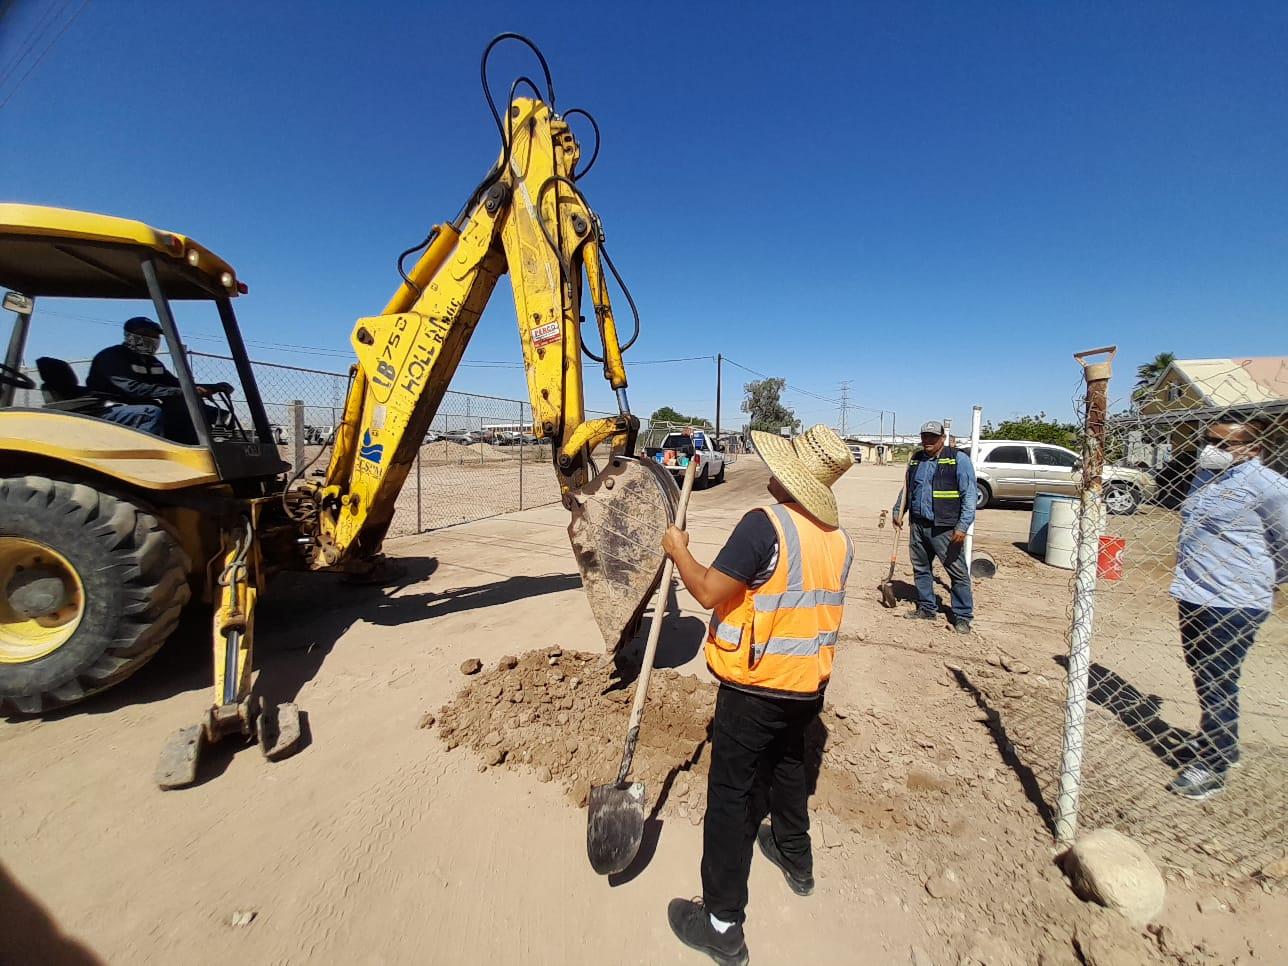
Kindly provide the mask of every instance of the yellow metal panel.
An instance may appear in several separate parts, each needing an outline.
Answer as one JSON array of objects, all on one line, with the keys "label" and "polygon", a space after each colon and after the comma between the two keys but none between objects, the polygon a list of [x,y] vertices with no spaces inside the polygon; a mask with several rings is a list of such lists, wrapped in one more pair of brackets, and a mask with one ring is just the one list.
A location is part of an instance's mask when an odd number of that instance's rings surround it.
[{"label": "yellow metal panel", "polygon": [[27,236],[45,236],[54,239],[76,239],[116,245],[143,247],[180,260],[196,259],[195,268],[216,281],[226,272],[234,277],[234,285],[224,287],[230,296],[237,296],[236,274],[231,265],[202,245],[182,234],[156,229],[141,222],[102,214],[52,207],[0,202],[0,239],[6,235]]},{"label": "yellow metal panel", "polygon": [[184,446],[99,419],[51,410],[35,411],[0,411],[0,454],[27,454],[51,458],[89,469],[144,489],[168,490],[218,482],[218,477],[211,453],[202,447]]}]

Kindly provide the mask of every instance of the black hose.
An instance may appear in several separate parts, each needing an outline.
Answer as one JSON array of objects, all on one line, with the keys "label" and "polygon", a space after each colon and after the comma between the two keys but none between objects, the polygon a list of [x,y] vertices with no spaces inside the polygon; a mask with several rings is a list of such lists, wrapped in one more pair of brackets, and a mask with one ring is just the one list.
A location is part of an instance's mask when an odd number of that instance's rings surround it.
[{"label": "black hose", "polygon": [[566,120],[574,115],[584,116],[592,126],[595,136],[595,146],[589,161],[580,172],[574,171],[571,176],[573,181],[578,181],[588,173],[593,166],[600,152],[601,140],[601,132],[596,120],[588,111],[580,108],[573,108],[564,113],[563,117]]}]

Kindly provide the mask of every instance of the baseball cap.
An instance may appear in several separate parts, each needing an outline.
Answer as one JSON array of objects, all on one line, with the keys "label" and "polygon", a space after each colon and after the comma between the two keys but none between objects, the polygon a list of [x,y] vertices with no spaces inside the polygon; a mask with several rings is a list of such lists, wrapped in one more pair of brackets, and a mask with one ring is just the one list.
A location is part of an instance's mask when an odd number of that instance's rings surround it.
[{"label": "baseball cap", "polygon": [[937,420],[932,420],[925,422],[921,427],[920,434],[929,434],[942,437],[945,433],[945,428],[942,422]]}]

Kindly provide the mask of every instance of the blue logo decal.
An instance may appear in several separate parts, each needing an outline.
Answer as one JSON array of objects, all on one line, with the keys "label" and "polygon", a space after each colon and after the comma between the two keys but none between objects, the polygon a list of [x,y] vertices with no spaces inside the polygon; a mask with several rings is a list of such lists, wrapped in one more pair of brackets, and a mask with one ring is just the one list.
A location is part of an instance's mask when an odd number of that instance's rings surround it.
[{"label": "blue logo decal", "polygon": [[364,434],[362,446],[360,450],[360,457],[376,464],[380,463],[383,457],[383,445],[372,443],[370,431],[363,432]]}]

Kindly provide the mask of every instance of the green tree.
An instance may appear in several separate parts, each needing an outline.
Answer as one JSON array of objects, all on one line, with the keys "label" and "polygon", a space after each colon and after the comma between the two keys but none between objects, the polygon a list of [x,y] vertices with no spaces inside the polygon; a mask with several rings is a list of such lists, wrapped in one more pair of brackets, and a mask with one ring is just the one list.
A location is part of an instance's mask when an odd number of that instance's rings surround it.
[{"label": "green tree", "polygon": [[782,404],[781,395],[786,386],[785,380],[781,378],[766,378],[744,384],[745,397],[740,409],[749,414],[750,429],[778,434],[783,427],[790,427],[793,431],[800,426],[800,422],[795,416],[793,411]]},{"label": "green tree", "polygon": [[702,417],[686,416],[669,406],[662,406],[653,412],[650,418],[650,423],[675,424],[682,424],[708,428],[712,425],[710,421]]},{"label": "green tree", "polygon": [[1137,380],[1132,393],[1132,401],[1141,401],[1146,398],[1157,380],[1162,374],[1177,358],[1173,352],[1160,352],[1151,361],[1137,368]]},{"label": "green tree", "polygon": [[1044,411],[1034,415],[1024,416],[1003,421],[996,426],[989,422],[984,423],[981,432],[981,439],[993,439],[1026,440],[1052,444],[1076,450],[1079,446],[1080,429],[1075,423],[1064,423],[1047,419]]}]

